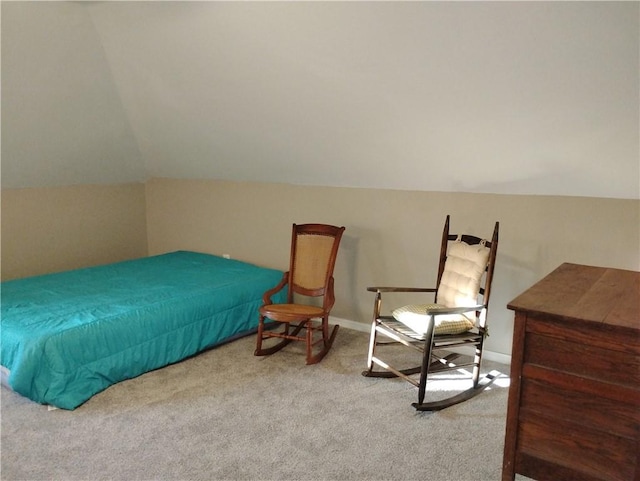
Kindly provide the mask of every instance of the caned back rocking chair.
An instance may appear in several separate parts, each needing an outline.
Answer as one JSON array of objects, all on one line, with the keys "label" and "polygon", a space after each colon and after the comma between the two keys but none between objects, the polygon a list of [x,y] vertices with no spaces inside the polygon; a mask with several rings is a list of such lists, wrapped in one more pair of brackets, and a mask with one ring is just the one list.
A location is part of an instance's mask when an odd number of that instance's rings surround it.
[{"label": "caned back rocking chair", "polygon": [[[266,292],[263,296],[263,305],[259,311],[260,315],[255,355],[260,356],[272,354],[280,350],[293,341],[301,341],[306,343],[306,364],[318,363],[327,353],[333,344],[339,326],[335,325],[330,331],[329,315],[335,301],[333,273],[340,241],[345,228],[322,224],[293,224],[289,270],[285,272],[279,284]],[[282,304],[272,304],[271,297],[286,286],[287,292],[287,302]],[[273,338],[279,339],[275,342],[268,340]],[[322,300],[314,302],[314,298]],[[304,329],[304,335],[299,334]]]}]

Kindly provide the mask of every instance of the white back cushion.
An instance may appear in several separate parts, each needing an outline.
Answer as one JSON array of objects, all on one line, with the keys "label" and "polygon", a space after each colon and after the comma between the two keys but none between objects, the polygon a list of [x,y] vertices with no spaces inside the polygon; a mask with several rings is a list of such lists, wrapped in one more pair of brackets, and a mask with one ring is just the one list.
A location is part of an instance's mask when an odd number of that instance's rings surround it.
[{"label": "white back cushion", "polygon": [[443,275],[438,290],[436,303],[449,307],[473,306],[477,304],[481,278],[487,266],[490,249],[483,243],[476,245],[470,245],[460,240],[456,240],[449,247]]}]

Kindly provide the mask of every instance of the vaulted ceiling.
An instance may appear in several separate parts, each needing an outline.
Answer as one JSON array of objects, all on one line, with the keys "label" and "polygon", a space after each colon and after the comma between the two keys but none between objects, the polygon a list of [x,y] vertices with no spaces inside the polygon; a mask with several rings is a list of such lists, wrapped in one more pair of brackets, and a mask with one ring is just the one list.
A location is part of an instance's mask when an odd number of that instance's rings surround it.
[{"label": "vaulted ceiling", "polygon": [[640,198],[639,134],[640,130],[639,2],[9,2],[2,3],[2,182],[3,188],[140,181],[150,177],[199,178],[372,188],[629,198]]}]

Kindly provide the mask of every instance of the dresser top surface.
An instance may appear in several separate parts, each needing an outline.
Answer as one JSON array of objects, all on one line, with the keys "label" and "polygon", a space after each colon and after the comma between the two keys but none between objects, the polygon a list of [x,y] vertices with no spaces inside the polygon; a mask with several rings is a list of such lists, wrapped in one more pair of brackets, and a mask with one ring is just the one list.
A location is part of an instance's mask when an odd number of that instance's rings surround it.
[{"label": "dresser top surface", "polygon": [[636,330],[640,330],[640,272],[619,269],[564,263],[508,304],[508,308],[513,310],[545,314],[567,319],[576,319]]}]

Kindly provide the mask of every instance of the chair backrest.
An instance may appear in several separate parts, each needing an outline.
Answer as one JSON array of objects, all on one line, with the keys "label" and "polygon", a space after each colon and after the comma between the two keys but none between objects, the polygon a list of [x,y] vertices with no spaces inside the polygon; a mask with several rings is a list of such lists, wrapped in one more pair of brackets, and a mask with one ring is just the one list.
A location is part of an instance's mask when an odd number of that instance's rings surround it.
[{"label": "chair backrest", "polygon": [[325,296],[324,302],[325,308],[333,306],[333,274],[339,245],[345,228],[322,224],[293,224],[289,275],[288,302],[293,302],[293,293],[311,297]]},{"label": "chair backrest", "polygon": [[449,307],[455,307],[479,304],[484,306],[483,311],[477,313],[479,326],[484,328],[486,321],[486,313],[488,309],[498,244],[499,221],[495,223],[493,234],[490,240],[467,234],[453,234],[449,232],[449,216],[447,216],[442,237],[440,258],[437,281],[436,302]]}]

